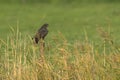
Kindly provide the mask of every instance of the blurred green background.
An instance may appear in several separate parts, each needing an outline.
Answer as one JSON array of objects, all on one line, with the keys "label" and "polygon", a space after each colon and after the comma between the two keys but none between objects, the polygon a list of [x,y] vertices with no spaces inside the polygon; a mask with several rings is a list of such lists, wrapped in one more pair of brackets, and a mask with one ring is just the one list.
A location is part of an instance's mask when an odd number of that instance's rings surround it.
[{"label": "blurred green background", "polygon": [[81,2],[79,3],[84,2],[88,2],[86,3],[93,2],[120,2],[120,0],[0,0],[2,3],[33,3],[31,4],[36,3],[50,3],[54,4],[58,3],[56,4],[63,3],[77,3]]},{"label": "blurred green background", "polygon": [[115,41],[120,42],[120,35],[119,37],[120,31],[120,0],[0,0],[0,38],[5,39],[6,39],[10,32],[10,27],[16,28],[16,26],[19,26],[20,30],[21,33],[27,35],[34,36],[35,33],[39,27],[45,23],[48,23],[49,25],[49,33],[47,37],[47,39],[50,39],[60,32],[69,40],[71,41],[78,40],[84,40],[85,31],[86,31],[89,39],[94,41],[98,41],[99,39],[99,35],[96,29],[99,27],[103,27],[106,31],[108,31],[110,27],[111,31],[109,32],[111,33]]}]

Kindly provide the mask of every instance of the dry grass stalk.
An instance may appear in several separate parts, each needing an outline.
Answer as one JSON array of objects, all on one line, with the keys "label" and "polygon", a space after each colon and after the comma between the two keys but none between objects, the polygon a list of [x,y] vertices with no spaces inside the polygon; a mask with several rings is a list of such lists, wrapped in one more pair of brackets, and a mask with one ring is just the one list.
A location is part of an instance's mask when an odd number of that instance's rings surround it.
[{"label": "dry grass stalk", "polygon": [[[38,47],[36,46],[35,48],[32,44],[32,42],[27,42],[29,41],[25,38],[21,39],[21,37],[19,36],[17,40],[17,45],[16,43],[16,39],[10,38],[8,38],[7,42],[2,40],[0,40],[0,50],[1,54],[0,59],[0,80],[119,80],[120,78],[120,64],[120,54],[113,54],[113,52],[111,52],[108,54],[106,54],[106,51],[104,51],[105,53],[103,54],[99,53],[93,44],[94,43],[89,43],[89,41],[86,43],[82,44],[82,47],[80,42],[76,42],[70,46],[67,44],[70,44],[67,40],[63,41],[62,40],[60,41],[64,43],[55,43],[56,45],[52,47],[50,47],[51,52],[47,51],[44,50],[48,50],[43,48],[42,44]],[[49,56],[47,53],[48,52],[51,54]],[[39,55],[43,54],[43,56],[42,57]],[[103,64],[104,62],[105,59],[105,65]],[[39,48],[40,47],[40,51]]]}]

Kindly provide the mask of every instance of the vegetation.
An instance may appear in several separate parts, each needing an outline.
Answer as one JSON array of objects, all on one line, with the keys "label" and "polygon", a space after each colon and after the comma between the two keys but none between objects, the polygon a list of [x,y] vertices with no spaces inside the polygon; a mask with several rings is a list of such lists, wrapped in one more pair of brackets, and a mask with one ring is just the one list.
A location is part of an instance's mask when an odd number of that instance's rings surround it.
[{"label": "vegetation", "polygon": [[[119,46],[120,40],[119,32],[120,28],[119,26],[120,24],[120,7],[119,3],[97,3],[97,2],[89,4],[87,3],[76,4],[74,3],[68,4],[67,0],[66,3],[57,5],[56,3],[59,3],[58,0],[54,3],[43,3],[45,4],[40,3],[32,4],[32,1],[30,2],[31,4],[8,4],[9,2],[4,0],[0,7],[0,22],[1,20],[0,27],[0,80],[119,80],[120,78],[120,44]],[[41,47],[42,41],[36,46],[32,40],[33,35],[34,36],[37,29],[39,29],[39,26],[44,24],[48,22],[49,26],[48,28],[49,32],[45,40],[45,49],[42,45]],[[8,0],[12,3],[15,3],[14,0]],[[26,3],[28,0],[22,0]],[[48,0],[43,0],[46,1]],[[55,0],[50,0],[53,1]]]},{"label": "vegetation", "polygon": [[[120,51],[119,47],[115,47],[110,41],[111,41],[110,37],[106,36],[101,36],[102,40],[103,38],[104,43],[101,47],[102,52],[100,53],[99,54],[98,47],[96,48],[93,42],[89,42],[86,35],[85,41],[83,42],[76,41],[72,44],[69,43],[61,33],[56,34],[56,38],[54,36],[50,43],[48,40],[46,43],[46,47],[44,48],[39,44],[40,45],[35,45],[31,39],[32,38],[28,35],[22,36],[18,29],[16,30],[15,31],[12,27],[11,30],[12,35],[7,38],[7,41],[0,40],[0,50],[1,54],[0,61],[0,79],[3,80],[52,80],[57,80],[61,79],[70,80],[84,80],[84,79],[88,80],[92,79],[99,80],[118,80],[120,77],[120,57]],[[110,35],[106,33],[108,32],[104,32],[103,31],[104,35]],[[109,45],[109,49],[107,49],[108,45],[106,48],[107,43]],[[100,33],[103,30],[99,29]],[[109,52],[108,54],[106,50],[110,51]]]},{"label": "vegetation", "polygon": [[82,4],[82,3],[78,5],[70,4],[72,5],[60,5],[42,4],[35,4],[28,5],[30,4],[25,5],[11,4],[1,4],[0,7],[0,12],[1,10],[0,17],[0,22],[1,20],[0,27],[0,35],[1,33],[0,38],[4,38],[5,39],[9,34],[9,27],[11,27],[11,26],[15,28],[17,23],[18,26],[19,24],[19,28],[23,35],[24,34],[28,34],[32,36],[33,36],[39,27],[45,23],[48,23],[49,25],[49,33],[47,37],[47,40],[51,40],[51,37],[54,36],[55,33],[59,32],[63,33],[63,34],[70,42],[74,42],[74,40],[83,40],[84,32],[86,30],[89,39],[94,41],[95,42],[99,42],[100,40],[100,39],[96,30],[98,26],[99,27],[103,27],[107,32],[110,27],[110,34],[112,34],[113,38],[114,41],[115,39],[115,44],[117,44],[120,42],[120,38],[119,34],[120,26],[119,28],[120,22],[119,24],[120,17],[119,12],[120,14],[120,8],[119,3],[110,3],[92,4]]},{"label": "vegetation", "polygon": [[60,3],[64,4],[65,2],[65,4],[74,3],[80,3],[78,2],[82,3],[80,2],[84,3],[82,2],[88,2],[86,3],[90,2],[94,3],[99,2],[108,2],[106,3],[111,2],[120,2],[119,0],[8,0],[10,1],[6,0],[0,0],[0,2],[5,3],[21,3],[25,4],[28,3],[26,4],[30,3],[34,4],[32,3],[44,3],[57,4],[62,4]]}]

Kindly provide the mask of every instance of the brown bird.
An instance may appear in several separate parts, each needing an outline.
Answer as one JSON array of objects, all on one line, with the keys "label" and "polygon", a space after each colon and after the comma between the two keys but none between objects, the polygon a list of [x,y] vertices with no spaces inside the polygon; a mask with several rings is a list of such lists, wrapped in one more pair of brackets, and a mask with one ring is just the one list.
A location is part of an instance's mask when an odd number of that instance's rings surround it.
[{"label": "brown bird", "polygon": [[47,31],[48,24],[44,24],[44,26],[43,24],[39,30],[38,28],[38,30],[33,39],[34,39],[36,44],[38,44],[39,40],[44,40],[47,34],[48,34],[48,29]]}]

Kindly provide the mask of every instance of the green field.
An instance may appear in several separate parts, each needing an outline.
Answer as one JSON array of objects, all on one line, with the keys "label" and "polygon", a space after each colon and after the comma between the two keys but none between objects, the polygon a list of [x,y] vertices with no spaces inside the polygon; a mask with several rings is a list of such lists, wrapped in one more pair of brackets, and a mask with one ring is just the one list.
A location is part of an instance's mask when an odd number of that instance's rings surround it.
[{"label": "green field", "polygon": [[[120,78],[120,40],[120,3],[95,3],[87,4],[89,3],[73,4],[50,4],[46,3],[24,4],[9,4],[5,3],[0,5],[0,80],[119,80]],[[49,23],[49,33],[45,40],[46,45],[44,50],[41,45],[34,45],[31,37],[35,36],[35,33],[40,26],[45,23]],[[45,55],[39,55],[43,53]]]},{"label": "green field", "polygon": [[[26,5],[8,4],[10,5],[5,4],[1,4],[0,7],[0,29],[0,33],[4,35],[0,35],[1,38],[6,38],[7,35],[9,35],[9,28],[10,26],[15,27],[18,25],[20,29],[21,32],[25,34],[28,34],[32,36],[35,32],[42,24],[47,23],[50,25],[49,28],[49,38],[51,37],[59,31],[65,35],[68,39],[83,39],[84,34],[84,30],[86,30],[87,33],[89,38],[94,40],[98,39],[98,34],[96,30],[97,27],[102,27],[107,30],[108,30],[109,26],[111,29],[110,33],[111,32],[117,42],[120,42],[120,38],[119,34],[120,26],[119,28],[120,22],[119,23],[120,17],[120,7],[118,3],[110,3],[108,4],[103,3],[99,4],[91,4],[67,5],[58,5],[42,4]],[[17,23],[18,21],[18,24]]]}]

